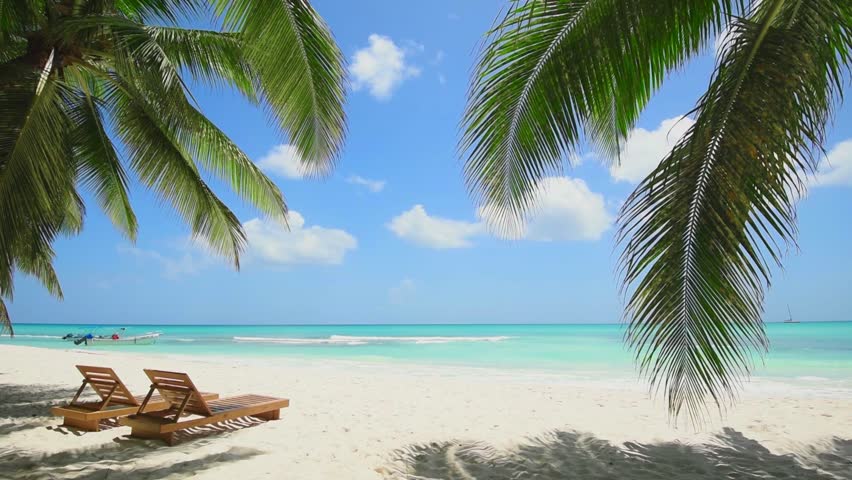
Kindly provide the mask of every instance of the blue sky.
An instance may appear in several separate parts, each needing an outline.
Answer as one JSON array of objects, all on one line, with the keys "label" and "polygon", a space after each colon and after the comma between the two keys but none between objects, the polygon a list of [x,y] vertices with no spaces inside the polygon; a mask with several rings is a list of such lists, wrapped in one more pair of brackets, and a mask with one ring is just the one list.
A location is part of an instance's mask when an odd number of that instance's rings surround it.
[{"label": "blue sky", "polygon": [[[635,183],[665,153],[674,133],[685,129],[689,121],[674,122],[691,107],[706,86],[712,69],[712,50],[669,79],[643,115],[623,157],[624,167],[614,171],[582,152],[580,165],[565,172],[568,177],[550,179],[541,215],[531,221],[521,240],[497,239],[486,232],[464,187],[456,145],[469,74],[481,37],[507,2],[503,0],[400,2],[396,0],[349,2],[318,0],[313,3],[329,24],[350,64],[353,86],[347,105],[349,132],[342,160],[332,176],[324,180],[301,179],[286,139],[267,124],[264,114],[228,91],[195,90],[204,111],[279,183],[294,214],[294,230],[288,233],[264,220],[221,185],[213,185],[244,222],[252,243],[239,273],[189,243],[189,232],[175,214],[147,191],[135,187],[132,198],[141,226],[136,245],[123,239],[91,201],[83,235],[58,241],[56,266],[65,290],[65,301],[54,300],[36,282],[20,276],[10,312],[16,322],[103,323],[484,323],[617,322],[620,316],[612,222],[618,207]],[[766,320],[786,319],[787,303],[801,320],[852,320],[852,298],[847,291],[852,279],[852,228],[847,220],[852,198],[852,141],[852,109],[841,109],[829,140],[830,160],[821,184],[799,205],[800,249],[790,254],[767,296]]]}]

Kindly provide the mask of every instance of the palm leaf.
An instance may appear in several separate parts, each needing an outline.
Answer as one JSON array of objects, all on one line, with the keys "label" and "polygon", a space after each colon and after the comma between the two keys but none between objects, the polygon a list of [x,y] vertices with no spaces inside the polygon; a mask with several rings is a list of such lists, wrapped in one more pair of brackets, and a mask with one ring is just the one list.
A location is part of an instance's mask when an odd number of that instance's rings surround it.
[{"label": "palm leaf", "polygon": [[104,212],[116,227],[130,239],[134,241],[137,231],[137,220],[130,204],[128,192],[128,179],[114,146],[105,129],[101,108],[98,104],[99,100],[91,95],[82,92],[75,96],[69,107],[69,115],[74,123],[72,139],[79,178],[94,194]]},{"label": "palm leaf", "polygon": [[236,88],[252,101],[258,100],[254,82],[254,75],[245,57],[243,45],[238,34],[225,33],[203,30],[146,26],[150,38],[161,48],[164,54],[179,68],[185,68],[193,77],[213,86],[230,86]]},{"label": "palm leaf", "polygon": [[37,249],[47,250],[61,227],[63,214],[68,207],[67,196],[73,189],[73,170],[67,148],[69,122],[64,111],[64,89],[55,80],[55,75],[48,75],[38,95],[36,89],[42,78],[39,72],[22,72],[17,65],[4,65],[0,70],[0,169],[3,173],[0,177],[0,291],[8,292],[11,287],[12,275],[21,235],[28,234],[27,240]]},{"label": "palm leaf", "polygon": [[117,87],[111,91],[109,101],[114,109],[114,129],[125,145],[131,166],[145,185],[154,190],[177,210],[189,225],[194,235],[203,238],[213,250],[231,259],[238,268],[239,255],[245,243],[245,237],[238,219],[215,195],[203,180],[191,157],[175,136],[173,123],[163,123],[163,114],[172,106],[167,101],[160,105],[130,82],[116,76],[113,80]]},{"label": "palm leaf", "polygon": [[289,135],[290,141],[298,150],[309,173],[324,174],[330,171],[339,156],[345,134],[344,91],[345,68],[343,56],[336,45],[327,26],[306,0],[215,0],[217,13],[222,14],[227,27],[240,33],[246,49],[246,57],[259,82],[263,101],[267,104],[269,113]]},{"label": "palm leaf", "polygon": [[14,336],[14,330],[8,312],[7,307],[1,294],[0,296],[0,335],[7,334]]},{"label": "palm leaf", "polygon": [[477,201],[492,208],[497,225],[510,229],[534,204],[536,183],[549,174],[561,171],[563,158],[574,152],[584,134],[610,155],[617,151],[619,140],[625,137],[667,72],[678,67],[695,54],[725,26],[728,16],[740,2],[736,0],[528,0],[515,2],[503,20],[493,29],[490,41],[482,51],[473,79],[463,123],[463,136],[459,147],[467,156],[464,176]]},{"label": "palm leaf", "polygon": [[694,419],[701,419],[708,398],[721,408],[735,396],[740,376],[750,373],[755,356],[767,350],[768,342],[761,322],[764,289],[770,283],[772,266],[779,265],[786,247],[795,243],[795,203],[804,188],[803,175],[815,170],[823,143],[824,131],[839,98],[844,64],[848,67],[852,43],[849,3],[830,0],[766,0],[746,19],[738,19],[731,27],[728,48],[721,54],[711,85],[694,110],[695,123],[683,139],[628,199],[620,216],[620,239],[626,243],[621,261],[625,284],[629,291],[626,315],[631,322],[627,332],[628,343],[635,349],[642,371],[666,393],[670,413],[675,416],[685,411]]}]

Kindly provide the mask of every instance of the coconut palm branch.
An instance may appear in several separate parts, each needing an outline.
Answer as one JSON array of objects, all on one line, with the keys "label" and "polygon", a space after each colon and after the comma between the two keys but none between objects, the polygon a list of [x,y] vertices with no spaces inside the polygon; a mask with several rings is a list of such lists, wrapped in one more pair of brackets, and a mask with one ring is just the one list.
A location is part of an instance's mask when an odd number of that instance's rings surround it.
[{"label": "coconut palm branch", "polygon": [[[88,190],[111,221],[129,240],[135,240],[138,227],[127,190],[134,177],[173,206],[190,227],[193,234],[239,267],[239,257],[246,241],[239,219],[215,194],[205,180],[207,174],[221,179],[246,201],[266,215],[284,222],[287,209],[282,193],[232,141],[199,111],[188,86],[192,81],[214,87],[233,88],[266,110],[272,122],[302,154],[305,170],[319,174],[330,171],[338,157],[345,133],[343,58],[328,29],[306,0],[247,1],[243,0],[26,0],[0,3],[0,201],[0,296],[11,297],[13,272],[32,273],[41,279],[44,269],[30,268],[32,257],[23,257],[19,248],[22,236],[45,259],[53,259],[51,246],[57,235],[82,225],[82,207],[79,220],[71,212],[68,199],[79,199],[78,188]],[[224,22],[224,31],[181,28],[186,18]]]},{"label": "coconut palm branch", "polygon": [[668,72],[681,66],[727,25],[727,19],[739,3],[734,0],[528,0],[514,2],[506,16],[491,32],[490,41],[483,50],[472,80],[460,148],[467,156],[465,175],[468,186],[479,202],[493,207],[498,226],[508,228],[534,205],[535,184],[549,174],[561,171],[564,159],[574,152],[585,134],[604,153],[613,155]]},{"label": "coconut palm branch", "polygon": [[535,207],[535,184],[546,176],[558,171],[584,138],[612,155],[667,72],[683,65],[717,35],[728,33],[708,90],[691,113],[697,122],[663,162],[628,199],[620,215],[621,268],[626,296],[627,342],[636,351],[639,367],[653,386],[664,389],[670,413],[701,419],[708,399],[721,407],[734,397],[740,379],[751,371],[753,361],[768,345],[761,321],[764,289],[768,286],[772,269],[795,240],[795,201],[804,189],[804,177],[815,170],[827,125],[841,95],[842,78],[850,63],[850,4],[837,0],[767,0],[749,5],[723,1],[564,0],[516,2],[485,48],[472,84],[461,146],[468,156],[464,175],[478,200],[499,213],[500,227],[508,228]]},{"label": "coconut palm branch", "polygon": [[843,72],[852,48],[849,4],[832,0],[794,1],[764,1],[750,18],[737,19],[732,25],[729,38],[709,88],[692,113],[697,121],[682,140],[628,199],[621,213],[621,235],[626,247],[621,260],[625,281],[631,288],[626,309],[632,321],[627,333],[628,343],[635,348],[642,370],[664,388],[674,414],[687,407],[693,417],[699,416],[703,398],[711,397],[720,406],[736,392],[737,378],[751,372],[754,353],[764,352],[768,345],[762,322],[764,289],[770,284],[772,267],[779,266],[786,249],[795,244],[795,203],[805,190],[805,176],[816,171],[828,123],[840,97]]}]

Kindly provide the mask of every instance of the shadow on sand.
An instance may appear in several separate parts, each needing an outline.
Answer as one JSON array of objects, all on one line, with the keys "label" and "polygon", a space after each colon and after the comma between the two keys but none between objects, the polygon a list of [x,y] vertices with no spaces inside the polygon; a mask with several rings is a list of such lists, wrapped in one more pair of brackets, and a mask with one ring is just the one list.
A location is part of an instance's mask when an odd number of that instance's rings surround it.
[{"label": "shadow on sand", "polygon": [[76,392],[77,388],[66,388],[49,385],[28,385],[0,384],[0,418],[29,418],[49,415],[50,407],[61,405],[71,400]]},{"label": "shadow on sand", "polygon": [[69,450],[47,455],[29,455],[10,449],[0,452],[0,479],[35,480],[62,478],[72,478],[77,480],[126,479],[157,479],[180,473],[190,476],[221,465],[251,458],[262,453],[258,450],[241,447],[233,447],[223,452],[213,453],[182,461],[174,462],[170,461],[154,466],[139,467],[137,463],[148,455],[167,447],[149,442],[126,441],[117,439],[115,443],[95,446],[83,449]]},{"label": "shadow on sand", "polygon": [[412,446],[397,452],[399,470],[391,476],[399,479],[495,480],[516,480],[525,479],[634,480],[685,479],[694,480],[741,479],[852,480],[852,440],[834,439],[831,444],[813,447],[797,456],[774,454],[759,443],[732,429],[725,429],[711,444],[692,446],[672,442],[652,444],[626,443],[620,447],[589,435],[566,431],[559,431],[532,439],[508,451],[501,451],[481,442],[448,442]]},{"label": "shadow on sand", "polygon": [[[27,429],[44,428],[56,434],[78,437],[91,434],[61,425],[61,418],[49,416],[50,407],[67,403],[76,394],[76,389],[44,385],[16,385],[0,384],[0,479],[34,480],[60,478],[72,478],[77,480],[120,479],[156,479],[166,477],[177,472],[186,472],[185,476],[224,464],[247,459],[264,453],[256,449],[233,447],[228,450],[155,466],[145,466],[147,457],[154,454],[161,455],[163,451],[186,454],[217,440],[225,434],[267,423],[262,420],[251,417],[190,429],[181,433],[178,438],[179,445],[171,448],[156,440],[141,440],[129,438],[130,428],[121,426],[113,419],[102,422],[102,430],[112,430],[116,435],[112,442],[78,448],[72,448],[49,454],[41,454],[19,449],[11,442],[2,441],[6,435]],[[190,455],[179,455],[185,458]]]}]

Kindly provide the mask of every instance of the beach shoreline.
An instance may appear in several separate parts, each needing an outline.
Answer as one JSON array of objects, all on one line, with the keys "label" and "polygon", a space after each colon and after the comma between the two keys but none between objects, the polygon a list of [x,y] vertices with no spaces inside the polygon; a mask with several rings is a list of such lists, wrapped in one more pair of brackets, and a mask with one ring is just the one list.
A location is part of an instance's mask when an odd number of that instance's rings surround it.
[{"label": "beach shoreline", "polygon": [[[0,476],[12,474],[12,478],[75,478],[82,464],[89,471],[121,472],[134,478],[183,478],[194,473],[201,478],[350,478],[359,479],[400,478],[406,454],[426,463],[415,468],[441,468],[427,459],[448,457],[442,446],[452,443],[488,446],[501,452],[515,451],[531,439],[560,439],[560,446],[576,437],[617,450],[627,445],[655,446],[680,445],[699,451],[733,438],[744,438],[765,450],[778,465],[793,458],[805,467],[808,458],[852,458],[852,392],[843,388],[814,388],[807,378],[782,382],[757,379],[745,385],[739,402],[721,419],[715,414],[701,430],[670,424],[662,399],[651,399],[644,384],[636,379],[613,383],[613,379],[561,378],[552,372],[510,371],[483,368],[272,358],[224,358],[122,351],[64,350],[0,344],[4,361],[0,367],[0,461],[9,467]],[[80,434],[58,426],[62,420],[47,415],[50,406],[68,401],[80,383],[76,363],[113,367],[135,394],[146,393],[148,385],[141,368],[187,371],[201,389],[227,395],[254,393],[291,398],[291,407],[283,411],[279,421],[226,427],[224,432],[201,432],[170,448],[153,441],[128,440],[126,427],[109,428],[100,432]],[[806,472],[824,470],[836,475],[828,466],[813,464]],[[669,455],[654,464],[682,461]],[[425,445],[436,450],[424,454]],[[841,459],[837,472],[844,473]],[[696,453],[695,461],[707,459]]]}]

